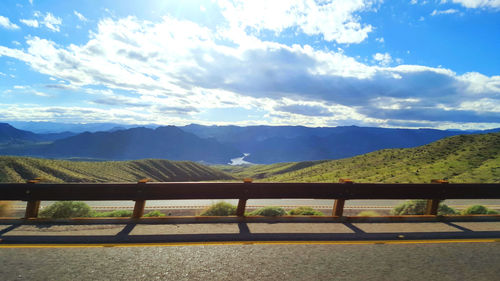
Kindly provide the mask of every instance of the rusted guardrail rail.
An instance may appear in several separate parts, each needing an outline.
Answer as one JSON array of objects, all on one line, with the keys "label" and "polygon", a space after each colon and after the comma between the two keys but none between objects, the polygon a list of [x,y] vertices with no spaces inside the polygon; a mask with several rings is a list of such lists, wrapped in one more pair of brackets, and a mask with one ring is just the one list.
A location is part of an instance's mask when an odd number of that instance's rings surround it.
[{"label": "rusted guardrail rail", "polygon": [[426,215],[437,215],[439,201],[446,199],[500,199],[500,184],[449,184],[444,181],[435,181],[429,184],[389,184],[355,183],[342,179],[340,183],[253,183],[249,181],[241,183],[189,182],[148,183],[144,182],[134,183],[69,183],[59,184],[30,182],[26,183],[0,183],[0,200],[19,200],[28,202],[26,209],[25,218],[37,218],[40,201],[62,201],[67,200],[90,201],[115,200],[129,200],[136,201],[132,218],[139,218],[143,215],[146,200],[212,199],[239,199],[237,211],[237,216],[244,216],[247,199],[335,199],[332,216],[342,217],[345,200],[354,199],[428,199]]}]

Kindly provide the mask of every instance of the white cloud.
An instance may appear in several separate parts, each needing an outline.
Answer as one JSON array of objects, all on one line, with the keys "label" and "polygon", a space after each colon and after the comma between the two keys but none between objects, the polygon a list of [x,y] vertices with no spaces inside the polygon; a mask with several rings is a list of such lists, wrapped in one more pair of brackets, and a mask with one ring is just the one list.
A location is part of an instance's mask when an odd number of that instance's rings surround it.
[{"label": "white cloud", "polygon": [[32,27],[37,28],[39,27],[39,23],[38,20],[34,19],[20,19],[20,22],[28,26]]},{"label": "white cloud", "polygon": [[385,41],[383,37],[379,37],[381,38],[376,38],[375,40],[380,43],[384,43]]},{"label": "white cloud", "polygon": [[[45,97],[49,97],[50,95],[35,89],[30,86],[22,85],[14,85],[12,88],[14,89],[16,93],[31,94],[38,96]],[[13,92],[12,90],[9,92]]]},{"label": "white cloud", "polygon": [[[475,9],[476,8],[489,8],[500,9],[500,0],[452,0],[453,3],[459,4],[463,6],[463,7]],[[445,1],[448,2],[450,1]]]},{"label": "white cloud", "polygon": [[18,29],[19,29],[19,26],[11,22],[9,18],[5,17],[0,15],[0,26],[7,29],[13,29],[11,30]]},{"label": "white cloud", "polygon": [[[33,114],[32,121],[44,118],[63,118],[67,112],[71,117],[89,111],[89,116],[79,116],[89,122],[94,118],[110,121],[129,112],[124,121],[179,124],[197,122],[197,116],[207,109],[242,108],[250,110],[264,110],[272,124],[305,124],[313,126],[339,125],[343,122],[380,125],[425,123],[433,126],[471,124],[500,125],[500,116],[489,108],[483,109],[472,102],[481,101],[485,104],[500,104],[500,77],[471,73],[459,75],[448,69],[411,65],[387,66],[394,60],[389,53],[375,53],[372,58],[380,65],[373,66],[362,63],[340,51],[319,50],[307,45],[287,45],[263,41],[246,33],[246,40],[252,41],[251,45],[230,44],[219,37],[217,32],[188,21],[182,21],[167,17],[158,22],[144,21],[129,17],[121,19],[102,19],[85,44],[61,46],[49,40],[36,37],[27,38],[25,50],[0,46],[0,56],[12,57],[25,62],[35,71],[66,82],[65,84],[46,85],[49,89],[69,88],[80,91],[65,91],[69,96],[74,92],[88,93],[87,108],[68,113],[70,109],[50,108],[39,113],[29,111],[22,114]],[[103,87],[104,91],[90,90]],[[109,112],[100,108],[112,108]]]},{"label": "white cloud", "polygon": [[298,0],[269,1],[265,0],[243,1],[239,0],[231,1],[223,1],[220,2],[225,18],[229,21],[232,28],[244,30],[250,28],[258,32],[262,30],[268,30],[279,33],[288,28],[295,28],[303,32],[308,35],[320,35],[327,41],[334,41],[340,43],[359,43],[366,39],[368,35],[372,30],[372,26],[367,24],[360,23],[360,17],[356,16],[357,12],[365,11],[371,9],[376,1],[364,0],[347,1],[339,0],[329,0],[318,3],[314,1]]},{"label": "white cloud", "polygon": [[54,16],[50,13],[47,13],[43,19],[43,20],[41,23],[45,25],[46,27],[55,32],[59,32],[60,31],[60,27],[59,27],[62,23],[62,19]]},{"label": "white cloud", "polygon": [[444,14],[451,14],[458,13],[459,11],[455,9],[449,9],[445,10],[433,10],[433,12],[429,15],[434,16]]},{"label": "white cloud", "polygon": [[377,63],[383,66],[387,66],[388,65],[393,61],[391,55],[388,53],[383,53],[385,54],[379,53],[377,53],[372,56],[372,57]]},{"label": "white cloud", "polygon": [[41,27],[42,25],[51,30],[51,31],[58,32],[60,31],[60,26],[62,23],[62,19],[57,17],[56,17],[50,13],[46,13],[45,16],[40,12],[39,11],[35,11],[34,13],[34,17],[38,18],[42,18],[38,20],[36,19],[22,19],[19,21],[28,26],[35,28]]},{"label": "white cloud", "polygon": [[84,22],[88,21],[86,17],[85,17],[80,13],[75,10],[74,11],[74,15],[77,16],[80,21],[84,21]]}]

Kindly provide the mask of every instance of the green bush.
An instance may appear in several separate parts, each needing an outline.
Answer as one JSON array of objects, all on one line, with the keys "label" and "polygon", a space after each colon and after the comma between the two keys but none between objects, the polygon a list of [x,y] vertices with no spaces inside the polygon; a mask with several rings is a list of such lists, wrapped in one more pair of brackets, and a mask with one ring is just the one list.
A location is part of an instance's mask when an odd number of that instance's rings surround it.
[{"label": "green bush", "polygon": [[272,206],[268,206],[268,207],[261,208],[254,211],[249,214],[252,216],[280,216],[287,215],[287,213],[283,208],[279,207]]},{"label": "green bush", "polygon": [[369,217],[380,216],[380,214],[375,211],[362,211],[356,215],[359,216],[364,216]]},{"label": "green bush", "polygon": [[94,216],[97,217],[131,217],[133,213],[131,210],[113,210],[115,211],[103,212],[98,212],[94,213]]},{"label": "green bush", "polygon": [[63,201],[58,201],[47,207],[43,209],[40,213],[40,217],[45,218],[61,218],[82,217],[89,217],[93,216],[93,212],[91,208],[87,204],[83,202]]},{"label": "green bush", "polygon": [[166,215],[164,214],[158,210],[154,210],[152,211],[151,211],[144,215],[143,217],[162,217]]},{"label": "green bush", "polygon": [[488,209],[487,207],[480,205],[473,205],[462,211],[463,216],[464,215],[481,214],[498,214],[498,212],[494,210]]},{"label": "green bush", "polygon": [[229,203],[225,202],[218,202],[218,203],[211,205],[209,208],[202,212],[201,216],[229,216],[236,215],[236,211],[237,207]]},{"label": "green bush", "polygon": [[[423,215],[425,212],[427,204],[427,200],[410,200],[396,207],[390,212],[394,215]],[[453,215],[458,213],[456,210],[444,204],[439,204],[438,211],[438,215]]]},{"label": "green bush", "polygon": [[305,206],[301,206],[301,207],[296,208],[289,211],[289,214],[292,215],[297,215],[314,216],[323,216],[325,215],[321,212],[313,209],[313,208]]}]

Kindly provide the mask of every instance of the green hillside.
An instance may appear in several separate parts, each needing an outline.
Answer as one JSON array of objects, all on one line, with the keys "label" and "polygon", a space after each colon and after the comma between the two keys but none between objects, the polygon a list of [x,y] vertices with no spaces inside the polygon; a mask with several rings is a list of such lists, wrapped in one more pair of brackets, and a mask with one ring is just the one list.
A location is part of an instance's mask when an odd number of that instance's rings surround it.
[{"label": "green hillside", "polygon": [[249,177],[255,179],[262,179],[302,169],[328,161],[326,160],[322,160],[320,161],[304,161],[300,162],[280,163],[273,164],[247,165],[214,165],[213,167],[223,171],[232,175],[238,179],[248,178]]},{"label": "green hillside", "polygon": [[43,159],[23,157],[0,156],[0,182],[21,182],[38,177],[42,178],[44,182],[135,182],[140,179],[145,178],[150,178],[154,181],[159,181],[163,182],[172,181],[193,181],[224,180],[233,179],[230,175],[210,167],[193,162],[185,161],[151,160],[153,159],[126,161],[88,162]]},{"label": "green hillside", "polygon": [[299,166],[301,162],[269,165],[259,165],[240,170],[234,175],[243,175],[253,177],[257,179],[263,178],[259,175],[269,175],[260,181],[279,182],[338,182],[339,178],[349,178],[357,182],[390,183],[428,183],[432,179],[445,179],[455,183],[463,183],[486,182],[493,183],[500,182],[500,133],[476,135],[462,135],[443,139],[428,145],[406,149],[386,149],[351,158],[321,162],[301,169],[289,170]]}]

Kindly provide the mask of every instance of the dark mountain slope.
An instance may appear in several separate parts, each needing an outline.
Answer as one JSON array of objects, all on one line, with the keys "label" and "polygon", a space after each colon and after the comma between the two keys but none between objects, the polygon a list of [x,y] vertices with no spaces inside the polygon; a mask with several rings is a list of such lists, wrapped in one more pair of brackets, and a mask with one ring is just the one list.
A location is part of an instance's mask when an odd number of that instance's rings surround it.
[{"label": "dark mountain slope", "polygon": [[0,150],[1,155],[28,155],[41,157],[68,158],[72,157],[81,158],[90,158],[112,160],[127,160],[149,158],[160,158],[174,160],[204,161],[211,163],[228,163],[229,159],[240,155],[239,151],[227,145],[223,145],[212,139],[202,139],[192,134],[185,132],[174,126],[168,126],[155,129],[139,128],[109,132],[84,133],[71,137],[55,141],[50,144],[17,149]]}]

